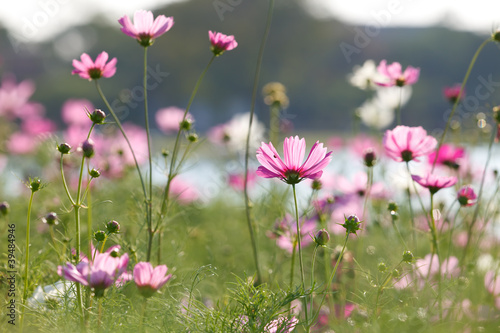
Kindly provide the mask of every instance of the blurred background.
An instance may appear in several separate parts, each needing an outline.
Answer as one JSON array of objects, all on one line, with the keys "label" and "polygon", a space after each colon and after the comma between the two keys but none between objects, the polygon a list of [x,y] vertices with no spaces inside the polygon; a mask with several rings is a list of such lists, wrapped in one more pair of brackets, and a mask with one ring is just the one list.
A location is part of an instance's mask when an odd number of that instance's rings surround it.
[{"label": "blurred background", "polygon": [[[196,80],[211,56],[207,31],[214,30],[235,36],[240,46],[216,60],[205,78],[191,111],[196,120],[196,128],[202,132],[217,124],[227,121],[235,114],[249,111],[253,79],[257,55],[265,23],[268,1],[232,0],[175,0],[110,1],[26,0],[11,3],[0,11],[0,78],[12,73],[18,82],[27,79],[33,80],[37,88],[31,99],[44,104],[48,116],[61,127],[60,112],[64,101],[70,98],[87,98],[100,108],[105,108],[91,83],[71,74],[71,61],[86,52],[93,58],[103,50],[118,58],[117,73],[113,78],[100,80],[103,90],[124,120],[143,124],[142,103],[140,99],[142,80],[142,48],[129,37],[123,34],[117,21],[123,15],[132,15],[136,9],[152,9],[155,15],[174,16],[175,26],[149,49],[149,64],[153,82],[159,83],[149,91],[151,112],[167,106],[185,107]],[[420,81],[414,86],[412,98],[403,110],[403,124],[421,125],[431,132],[443,128],[450,105],[442,95],[442,88],[460,82],[476,49],[500,25],[500,3],[485,0],[458,4],[454,1],[407,1],[399,0],[375,1],[277,0],[261,76],[261,86],[270,81],[279,81],[287,87],[290,104],[285,116],[292,122],[297,130],[326,130],[338,133],[349,132],[352,127],[352,114],[367,98],[367,93],[349,85],[346,78],[353,68],[368,59],[400,62],[404,68],[409,65],[421,68]],[[490,92],[488,99],[479,99],[472,111],[491,110],[491,101],[500,104],[500,96],[495,91],[500,85],[500,67],[494,64],[500,60],[498,44],[490,43],[480,56],[466,88],[467,93],[474,94],[479,86]],[[260,97],[256,109],[258,118],[268,120],[268,108]]]}]

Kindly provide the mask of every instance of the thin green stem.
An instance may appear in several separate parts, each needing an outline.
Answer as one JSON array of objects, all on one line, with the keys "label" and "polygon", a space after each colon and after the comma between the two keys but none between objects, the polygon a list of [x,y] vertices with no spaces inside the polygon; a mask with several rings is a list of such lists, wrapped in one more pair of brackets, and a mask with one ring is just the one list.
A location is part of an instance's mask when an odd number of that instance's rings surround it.
[{"label": "thin green stem", "polygon": [[[431,230],[433,246],[433,254],[436,253],[438,262],[438,267],[442,267],[441,266],[440,254],[438,246],[438,238],[433,211],[434,203],[433,198],[435,194],[431,193],[430,200],[430,208],[431,226]],[[442,301],[441,278],[441,271],[439,270],[437,275],[438,283],[438,299],[439,315],[440,321],[442,318]],[[432,260],[433,256],[431,256],[431,261],[428,267],[432,267]]]},{"label": "thin green stem", "polygon": [[[147,210],[146,212],[147,216],[148,230],[152,230],[152,209],[153,191],[152,172],[153,174],[152,161],[152,147],[150,130],[149,121],[148,106],[147,85],[147,53],[148,47],[144,47],[144,65],[143,84],[144,102],[145,124],[147,137],[148,151],[149,177],[148,182],[149,198],[147,201]],[[149,232],[149,239],[150,237],[149,243],[152,243],[153,232]],[[150,249],[150,246],[147,247]],[[148,259],[149,262],[149,256]]]},{"label": "thin green stem", "polygon": [[[301,288],[303,292],[305,289],[305,278],[304,273],[303,258],[301,242],[301,233],[300,224],[297,201],[295,184],[292,184],[293,193],[295,209],[296,227],[296,238],[298,245],[298,250],[299,262],[301,278]],[[305,296],[303,300],[304,305],[305,321],[308,322],[307,299]]]},{"label": "thin green stem", "polygon": [[278,105],[272,104],[270,107],[270,133],[269,131],[270,140],[276,148],[277,144],[278,145],[280,134],[280,108]]},{"label": "thin green stem", "polygon": [[411,193],[409,185],[406,191],[408,199],[410,214],[410,219],[412,234],[412,240],[414,248],[417,248],[417,241],[416,234],[415,223],[413,207],[411,201]]},{"label": "thin green stem", "polygon": [[392,271],[387,274],[379,288],[378,287],[376,298],[374,309],[372,316],[372,320],[374,319],[378,312],[378,307],[380,295],[381,295],[384,289],[391,280],[392,274],[395,268],[396,269],[401,265],[402,261],[398,263]]},{"label": "thin green stem", "polygon": [[65,178],[63,166],[63,160],[64,154],[61,154],[60,163],[60,171],[63,184],[64,188],[68,198],[73,206],[74,206],[75,202],[72,197],[69,191]]},{"label": "thin green stem", "polygon": [[245,207],[247,224],[249,230],[252,246],[254,259],[259,283],[262,283],[262,277],[259,262],[257,249],[256,238],[254,235],[253,225],[251,215],[251,205],[248,190],[248,177],[249,161],[250,141],[251,131],[255,109],[259,81],[265,47],[269,33],[272,20],[274,5],[274,0],[270,0],[268,10],[265,30],[260,44],[256,67],[253,84],[248,130],[246,139],[245,152],[244,188]]},{"label": "thin green stem", "polygon": [[[440,152],[439,151],[443,143],[452,118],[454,114],[463,93],[464,88],[467,82],[473,67],[481,51],[487,43],[494,39],[490,38],[482,42],[482,44],[478,47],[469,65],[468,69],[462,82],[458,98],[456,99],[449,116],[447,121],[442,135],[440,139],[437,147],[436,152]],[[438,153],[436,153],[432,166],[431,174],[433,172],[437,161]]]},{"label": "thin green stem", "polygon": [[366,170],[367,176],[367,183],[365,193],[363,208],[362,219],[366,218],[365,217],[366,209],[372,186],[373,182],[373,168],[371,167],[367,167],[367,172]]},{"label": "thin green stem", "polygon": [[29,259],[29,254],[30,232],[31,211],[33,200],[34,195],[35,191],[31,191],[28,207],[27,218],[26,234],[25,257],[25,268],[23,276],[24,283],[22,303],[22,311],[20,319],[20,326],[22,331],[24,320],[25,308],[24,308],[26,301],[28,293],[28,281]]},{"label": "thin green stem", "polygon": [[134,160],[135,165],[138,173],[142,188],[146,204],[148,199],[146,188],[138,162],[131,144],[123,128],[119,119],[103,93],[101,88],[97,80],[95,80],[96,87],[99,94],[101,98],[110,112],[115,122],[127,143]]},{"label": "thin green stem", "polygon": [[397,123],[398,126],[401,125],[401,107],[402,101],[403,87],[400,87],[400,90],[399,103],[396,111]]},{"label": "thin green stem", "polygon": [[[313,251],[312,261],[311,268],[311,295],[310,308],[312,312],[313,310],[314,299],[314,295],[315,281],[314,276],[315,262],[317,253],[319,246],[317,243]],[[307,325],[307,331],[309,331],[310,325]]]},{"label": "thin green stem", "polygon": [[144,297],[144,300],[142,310],[140,322],[139,327],[139,332],[143,332],[144,330],[143,325],[146,313],[147,302],[147,298]]},{"label": "thin green stem", "polygon": [[[179,126],[179,129],[177,133],[171,158],[170,163],[169,171],[163,195],[163,198],[160,210],[160,213],[158,217],[158,221],[154,230],[150,230],[150,234],[151,236],[157,231],[160,226],[162,219],[167,215],[169,204],[169,195],[171,183],[176,176],[176,162],[177,156],[180,146],[180,139],[182,131],[184,130],[182,126]],[[216,56],[214,54],[200,75],[198,79],[192,92],[186,108],[182,119],[181,124],[185,121],[191,106],[198,91],[200,85],[203,79],[214,60]],[[152,237],[150,237],[148,245],[147,258],[149,262],[151,255]],[[180,163],[177,167],[180,167]]]},{"label": "thin green stem", "polygon": [[397,215],[391,213],[391,219],[394,230],[395,228],[396,233],[398,236],[401,242],[405,249],[405,250],[409,248],[408,247],[403,237],[402,236],[396,223],[397,217]]}]

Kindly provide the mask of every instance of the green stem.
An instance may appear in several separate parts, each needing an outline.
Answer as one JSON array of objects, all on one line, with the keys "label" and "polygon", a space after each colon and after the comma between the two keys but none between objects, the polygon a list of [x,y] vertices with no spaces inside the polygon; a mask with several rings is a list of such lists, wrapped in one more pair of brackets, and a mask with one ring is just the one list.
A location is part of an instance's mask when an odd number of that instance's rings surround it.
[{"label": "green stem", "polygon": [[327,284],[327,288],[319,305],[318,308],[317,312],[315,313],[311,319],[312,324],[316,319],[319,314],[319,312],[326,297],[326,296],[331,288],[332,283],[339,265],[343,257],[349,237],[349,233],[347,232],[346,231],[346,235],[342,250],[337,260],[333,270],[330,276]]},{"label": "green stem", "polygon": [[[481,51],[487,43],[493,40],[491,37],[482,43],[476,51],[469,65],[468,69],[462,82],[460,90],[459,95],[454,104],[445,126],[443,133],[440,139],[437,147],[436,152],[440,152],[439,151],[443,143],[452,118],[454,114],[463,93],[464,88],[466,84],[473,67]],[[437,161],[438,153],[436,153],[432,166],[431,174],[433,172]]]},{"label": "green stem", "polygon": [[[315,284],[314,275],[315,261],[317,253],[319,246],[317,243],[316,245],[313,252],[311,268],[311,295],[310,308],[312,312],[313,310],[314,296],[314,292]],[[309,332],[310,326],[308,323],[307,327],[307,331]]]},{"label": "green stem", "polygon": [[363,208],[362,219],[366,218],[365,217],[365,215],[367,204],[371,190],[373,182],[373,168],[371,167],[367,167],[367,183],[366,188],[364,201]]},{"label": "green stem", "polygon": [[397,125],[401,125],[401,107],[402,101],[403,87],[400,87],[400,94],[399,103],[396,111],[397,121]]},{"label": "green stem", "polygon": [[254,259],[257,272],[257,278],[260,284],[262,281],[262,277],[259,264],[256,240],[254,234],[253,225],[251,215],[251,205],[248,190],[248,176],[249,162],[250,140],[251,131],[255,109],[259,81],[265,46],[269,33],[272,20],[274,5],[274,0],[270,0],[268,10],[265,29],[259,49],[253,85],[249,122],[245,148],[245,159],[244,182],[244,192],[245,206],[247,225],[249,230],[252,246]]},{"label": "green stem", "polygon": [[60,171],[63,184],[64,188],[68,198],[73,206],[74,206],[75,203],[69,191],[65,178],[63,166],[63,160],[64,154],[61,154],[60,163]]},{"label": "green stem", "polygon": [[31,191],[28,208],[27,217],[26,237],[25,256],[25,269],[23,277],[24,283],[22,303],[22,311],[20,319],[21,332],[23,327],[25,310],[24,306],[25,306],[28,293],[28,281],[29,259],[29,254],[30,232],[30,221],[32,204],[35,191]]},{"label": "green stem", "polygon": [[280,107],[276,105],[272,104],[270,108],[270,140],[275,147],[277,146],[279,141],[280,127]]},{"label": "green stem", "polygon": [[146,201],[147,207],[147,212],[146,210],[149,234],[148,247],[148,262],[150,258],[150,251],[152,240],[154,233],[151,232],[152,228],[152,206],[153,194],[152,175],[153,171],[152,166],[152,147],[150,131],[148,109],[147,82],[147,53],[148,47],[144,47],[144,65],[143,86],[144,100],[145,122],[146,132],[147,136],[148,152],[149,176],[148,182],[149,192],[149,200]]},{"label": "green stem", "polygon": [[[162,220],[167,215],[169,204],[169,195],[171,183],[176,175],[176,167],[175,165],[180,144],[180,137],[183,130],[182,126],[179,126],[179,129],[177,133],[170,163],[169,171],[167,179],[167,183],[165,187],[160,212],[156,226],[154,230],[150,230],[150,235],[152,235],[156,232],[159,227]],[[188,113],[196,95],[200,85],[204,77],[216,56],[214,54],[199,77],[192,92],[186,108],[182,119],[181,124],[185,121]],[[150,237],[148,245],[147,260],[149,262],[151,255],[152,237]]]},{"label": "green stem", "polygon": [[142,310],[140,322],[139,327],[139,332],[143,332],[143,325],[146,313],[147,302],[147,298],[144,298],[144,300]]},{"label": "green stem", "polygon": [[414,248],[417,248],[417,244],[416,233],[415,225],[414,214],[412,205],[411,200],[411,193],[409,185],[406,191],[408,199],[410,214],[410,219],[412,234],[412,240]]},{"label": "green stem", "polygon": [[381,293],[382,295],[383,290],[391,280],[392,275],[392,271],[394,271],[394,269],[397,269],[402,262],[402,260],[391,272],[389,272],[378,289],[376,298],[374,310],[372,316],[372,321],[378,312],[378,304]]},{"label": "green stem", "polygon": [[[433,249],[432,253],[437,255],[438,265],[438,272],[437,276],[438,282],[438,299],[439,315],[440,321],[442,318],[442,301],[441,278],[441,269],[440,271],[441,264],[440,255],[438,245],[438,237],[435,224],[434,214],[433,213],[434,202],[433,198],[435,194],[431,193],[430,200],[430,209],[431,225],[431,229],[433,245]],[[432,260],[433,256],[431,256],[431,261],[428,268],[432,267]]]},{"label": "green stem", "polygon": [[[293,193],[295,209],[296,227],[296,238],[298,245],[298,250],[299,262],[301,278],[301,288],[304,293],[305,287],[305,278],[304,273],[303,258],[301,242],[301,233],[300,224],[297,201],[295,184],[292,184]],[[306,323],[308,322],[307,299],[305,296],[303,300],[304,304],[305,319]]]}]

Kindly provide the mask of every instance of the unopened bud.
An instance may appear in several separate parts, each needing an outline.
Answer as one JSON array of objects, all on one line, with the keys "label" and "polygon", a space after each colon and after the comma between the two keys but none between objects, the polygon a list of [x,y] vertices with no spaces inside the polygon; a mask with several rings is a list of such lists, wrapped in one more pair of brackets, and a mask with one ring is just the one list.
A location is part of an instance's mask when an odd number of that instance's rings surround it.
[{"label": "unopened bud", "polygon": [[356,234],[357,230],[360,230],[359,225],[361,223],[359,219],[356,215],[351,215],[345,218],[345,223],[341,225],[346,229],[347,234],[348,233],[351,233]]},{"label": "unopened bud", "polygon": [[322,182],[318,179],[314,179],[311,186],[313,190],[317,190],[317,191],[321,190],[322,186]]},{"label": "unopened bud", "polygon": [[99,230],[94,233],[94,238],[97,242],[101,242],[105,240],[106,238],[106,233],[103,231]]},{"label": "unopened bud", "polygon": [[382,262],[378,264],[378,268],[379,272],[383,272],[382,273],[386,271],[387,269],[387,267],[385,263]]},{"label": "unopened bud", "polygon": [[5,201],[0,203],[0,214],[4,216],[8,215],[8,214],[10,210],[10,204],[9,206],[8,202]]},{"label": "unopened bud", "polygon": [[414,258],[414,257],[411,251],[405,251],[403,254],[403,261],[407,263],[412,263],[412,262]]},{"label": "unopened bud", "polygon": [[93,178],[97,178],[100,177],[101,174],[100,171],[94,168],[89,171],[89,175]]},{"label": "unopened bud", "polygon": [[103,111],[99,109],[95,109],[89,116],[90,120],[95,124],[103,124],[106,117],[106,115]]},{"label": "unopened bud", "polygon": [[399,270],[395,269],[392,271],[392,275],[395,279],[396,278],[400,277],[401,274],[400,274]]},{"label": "unopened bud", "polygon": [[329,242],[330,238],[328,231],[326,229],[323,229],[319,230],[314,238],[314,241],[320,246],[324,246]]},{"label": "unopened bud", "polygon": [[37,177],[33,178],[35,179],[30,180],[29,188],[30,188],[32,192],[34,192],[38,191],[41,187],[41,180]]},{"label": "unopened bud", "polygon": [[191,129],[192,125],[192,121],[191,121],[187,119],[186,119],[180,122],[180,129],[183,130],[187,131]]},{"label": "unopened bud", "polygon": [[58,224],[58,220],[57,215],[55,212],[50,212],[42,219],[43,223],[45,223],[50,226],[56,225]]},{"label": "unopened bud", "polygon": [[364,164],[368,167],[373,167],[376,163],[377,162],[376,155],[373,149],[369,148],[370,149],[366,149],[364,153]]},{"label": "unopened bud", "polygon": [[120,229],[120,225],[117,221],[113,220],[111,220],[106,224],[106,228],[109,234],[110,233],[118,233]]},{"label": "unopened bud", "polygon": [[191,133],[188,137],[188,140],[193,143],[197,142],[198,140],[198,135],[194,133],[192,135]]},{"label": "unopened bud", "polygon": [[387,208],[389,212],[393,212],[391,211],[397,212],[398,210],[398,206],[395,202],[391,201],[390,203],[389,201]]},{"label": "unopened bud", "polygon": [[61,143],[57,148],[60,153],[63,154],[69,154],[70,150],[71,150],[71,146],[69,144],[65,143]]},{"label": "unopened bud", "polygon": [[94,154],[94,144],[92,140],[90,139],[83,141],[81,148],[83,153],[83,156],[87,158],[91,158]]}]

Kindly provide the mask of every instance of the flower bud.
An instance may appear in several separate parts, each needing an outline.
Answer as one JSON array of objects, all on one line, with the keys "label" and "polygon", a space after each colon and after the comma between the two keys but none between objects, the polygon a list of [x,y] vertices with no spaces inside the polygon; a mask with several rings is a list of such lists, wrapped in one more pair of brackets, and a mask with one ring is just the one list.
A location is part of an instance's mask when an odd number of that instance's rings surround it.
[{"label": "flower bud", "polygon": [[61,144],[57,146],[58,151],[62,154],[69,154],[70,150],[71,150],[71,146],[69,144],[65,143],[61,143]]},{"label": "flower bud", "polygon": [[114,249],[109,253],[111,257],[116,258],[120,256],[119,251],[119,250],[115,248],[116,249]]},{"label": "flower bud", "polygon": [[114,233],[118,233],[120,229],[120,224],[116,221],[115,220],[111,220],[106,224],[106,228],[107,232],[111,234]]},{"label": "flower bud", "polygon": [[320,246],[324,246],[329,242],[330,238],[328,231],[326,229],[323,229],[319,230],[314,238],[315,243]]},{"label": "flower bud", "polygon": [[10,204],[9,206],[8,202],[5,201],[0,203],[0,214],[4,216],[8,215],[8,214],[10,210]]},{"label": "flower bud", "polygon": [[89,117],[91,121],[95,124],[103,124],[106,117],[106,115],[103,111],[99,109],[95,109],[91,114],[88,114]]},{"label": "flower bud", "polygon": [[198,140],[198,135],[194,133],[192,135],[191,133],[188,137],[188,140],[193,143],[197,142]]},{"label": "flower bud", "polygon": [[414,257],[411,251],[405,251],[403,254],[403,259],[401,259],[405,262],[411,264],[414,258]]},{"label": "flower bud", "polygon": [[356,215],[351,215],[345,218],[345,223],[341,225],[346,229],[347,234],[348,233],[351,233],[356,234],[356,230],[360,230],[359,225],[361,223],[359,219]]},{"label": "flower bud", "polygon": [[394,269],[392,272],[392,276],[395,278],[399,278],[401,274],[400,273],[398,269]]},{"label": "flower bud", "polygon": [[163,148],[161,153],[164,158],[168,157],[169,153],[169,151],[165,149],[164,150]]},{"label": "flower bud", "polygon": [[106,233],[103,231],[99,230],[94,233],[94,238],[97,242],[101,242],[105,240],[106,238]]},{"label": "flower bud", "polygon": [[500,42],[500,29],[496,31],[492,34],[492,39],[497,42]]},{"label": "flower bud", "polygon": [[314,179],[311,186],[313,190],[317,190],[315,191],[321,190],[322,186],[322,182],[318,179]]},{"label": "flower bud", "polygon": [[54,212],[49,212],[42,220],[42,222],[45,223],[50,226],[57,225],[58,223],[58,218],[56,213]]},{"label": "flower bud", "polygon": [[395,202],[391,201],[390,203],[389,201],[387,208],[389,212],[393,212],[391,211],[397,212],[398,210],[398,206]]},{"label": "flower bud", "polygon": [[382,262],[378,264],[378,268],[379,272],[383,273],[384,272],[387,270],[387,267],[385,263]]},{"label": "flower bud", "polygon": [[187,131],[191,129],[192,125],[192,121],[188,119],[186,119],[180,122],[180,129],[183,130]]},{"label": "flower bud", "polygon": [[369,148],[365,150],[364,155],[364,164],[368,167],[373,167],[376,163],[377,162],[376,155],[373,149]]},{"label": "flower bud", "polygon": [[81,147],[83,154],[83,156],[87,158],[91,158],[94,154],[94,144],[92,140],[90,139],[88,139],[83,142]]},{"label": "flower bud", "polygon": [[38,191],[41,187],[41,180],[37,177],[33,178],[35,179],[30,180],[29,187],[30,188],[32,192],[34,192]]},{"label": "flower bud", "polygon": [[89,175],[93,178],[99,178],[101,174],[100,171],[94,168],[89,171]]}]

